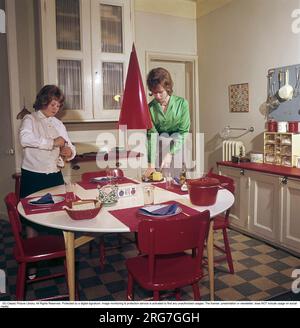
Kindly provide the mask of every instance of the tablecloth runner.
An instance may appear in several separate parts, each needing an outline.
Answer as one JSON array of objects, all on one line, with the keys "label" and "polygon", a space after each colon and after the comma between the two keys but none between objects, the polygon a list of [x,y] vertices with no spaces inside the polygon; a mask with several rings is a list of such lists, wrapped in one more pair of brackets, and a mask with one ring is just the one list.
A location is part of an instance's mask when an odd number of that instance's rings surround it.
[{"label": "tablecloth runner", "polygon": [[[85,181],[81,181],[76,183],[86,190],[92,189],[96,189],[98,185],[101,187],[110,183],[106,181],[102,182],[95,182]],[[126,177],[120,177],[116,179],[116,184],[124,184],[126,183],[137,184],[139,183],[131,179]]]},{"label": "tablecloth runner", "polygon": [[180,185],[176,185],[172,183],[170,187],[168,189],[165,182],[161,183],[156,183],[154,184],[155,186],[168,191],[173,192],[180,195],[184,195],[188,194],[188,191],[183,191],[182,192],[181,187]]},{"label": "tablecloth runner", "polygon": [[[112,210],[108,212],[111,214],[124,224],[129,227],[130,231],[132,232],[136,232],[138,227],[139,221],[146,217],[148,217],[138,213],[138,209],[139,209],[143,206],[138,206],[136,207],[131,208],[116,210]],[[180,203],[175,201],[168,201],[161,204],[173,204],[175,203],[182,208],[182,212],[176,215],[176,217],[187,217],[184,213],[188,214],[189,215],[194,215],[200,212]]]}]

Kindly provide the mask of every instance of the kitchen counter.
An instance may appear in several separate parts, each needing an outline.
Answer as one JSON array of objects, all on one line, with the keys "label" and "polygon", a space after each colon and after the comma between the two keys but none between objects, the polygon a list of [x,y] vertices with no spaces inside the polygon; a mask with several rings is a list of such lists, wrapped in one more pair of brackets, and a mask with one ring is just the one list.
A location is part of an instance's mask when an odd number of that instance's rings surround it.
[{"label": "kitchen counter", "polygon": [[219,166],[224,166],[237,168],[247,170],[255,171],[272,174],[288,177],[293,178],[300,179],[300,170],[299,168],[289,167],[278,165],[254,163],[249,162],[243,163],[235,163],[228,161],[221,161],[216,163]]}]

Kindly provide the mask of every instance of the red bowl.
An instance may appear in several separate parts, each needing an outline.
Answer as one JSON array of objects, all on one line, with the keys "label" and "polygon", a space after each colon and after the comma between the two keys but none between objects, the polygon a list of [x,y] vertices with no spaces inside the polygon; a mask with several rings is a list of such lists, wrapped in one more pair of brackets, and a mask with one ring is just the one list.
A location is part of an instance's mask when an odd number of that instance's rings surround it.
[{"label": "red bowl", "polygon": [[216,201],[217,195],[219,188],[220,183],[218,179],[206,177],[204,178],[187,180],[187,184],[189,193],[190,200],[192,204],[200,206],[206,206],[213,205]]},{"label": "red bowl", "polygon": [[[88,200],[80,200],[66,205],[68,205],[69,206],[64,208],[68,214],[71,219],[76,220],[80,220],[91,219],[95,218],[98,214],[102,206],[102,204],[100,201],[91,199],[86,199]],[[94,202],[96,208],[92,209],[86,209],[80,210],[74,209],[72,208],[74,204],[83,204],[88,202]]]}]

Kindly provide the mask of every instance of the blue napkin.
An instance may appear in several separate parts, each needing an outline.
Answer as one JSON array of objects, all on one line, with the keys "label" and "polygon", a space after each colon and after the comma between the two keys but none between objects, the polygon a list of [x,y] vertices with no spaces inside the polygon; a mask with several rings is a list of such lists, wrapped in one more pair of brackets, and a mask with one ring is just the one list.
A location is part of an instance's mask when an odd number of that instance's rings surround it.
[{"label": "blue napkin", "polygon": [[33,204],[54,204],[54,201],[52,195],[49,193],[46,194],[39,199],[35,201],[31,201],[28,203]]},{"label": "blue napkin", "polygon": [[178,206],[177,204],[172,204],[168,205],[152,205],[144,207],[138,210],[142,213],[142,214],[158,216],[162,216],[176,214],[176,213]]},{"label": "blue napkin", "polygon": [[90,182],[106,182],[110,179],[108,177],[104,176],[102,177],[95,177],[90,179]]}]

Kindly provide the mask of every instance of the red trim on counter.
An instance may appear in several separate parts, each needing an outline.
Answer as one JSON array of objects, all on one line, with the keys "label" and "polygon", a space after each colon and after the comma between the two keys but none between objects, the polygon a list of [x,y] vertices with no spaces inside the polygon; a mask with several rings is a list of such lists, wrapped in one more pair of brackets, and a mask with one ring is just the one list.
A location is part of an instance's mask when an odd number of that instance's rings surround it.
[{"label": "red trim on counter", "polygon": [[289,167],[278,165],[267,164],[249,163],[250,162],[244,163],[234,163],[229,161],[225,161],[223,162],[217,162],[217,165],[231,167],[248,170],[255,171],[272,174],[278,175],[300,179],[300,170],[299,168]]}]

